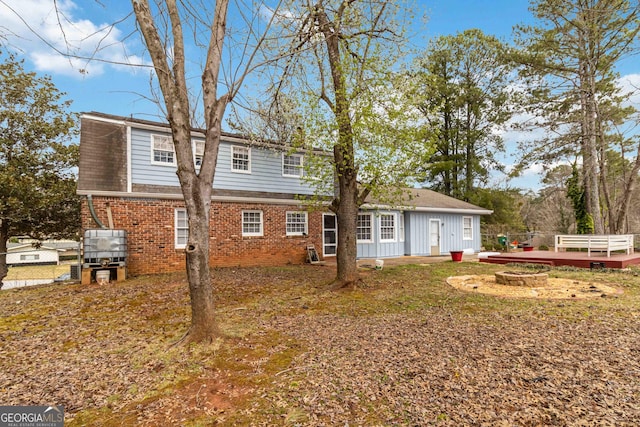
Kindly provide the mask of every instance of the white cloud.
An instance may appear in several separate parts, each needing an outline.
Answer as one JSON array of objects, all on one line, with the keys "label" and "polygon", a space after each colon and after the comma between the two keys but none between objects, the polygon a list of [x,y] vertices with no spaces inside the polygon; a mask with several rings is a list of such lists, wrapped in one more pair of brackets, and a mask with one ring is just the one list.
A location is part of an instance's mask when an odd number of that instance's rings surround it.
[{"label": "white cloud", "polygon": [[618,81],[618,85],[621,87],[623,94],[630,94],[628,102],[637,109],[640,109],[640,74],[636,73],[637,74],[630,74],[622,76]]},{"label": "white cloud", "polygon": [[[4,35],[12,48],[22,51],[31,59],[38,71],[81,77],[99,76],[104,73],[110,65],[123,64],[144,64],[143,58],[135,55],[127,55],[127,48],[122,31],[111,24],[95,22],[79,16],[83,12],[73,0],[59,0],[54,4],[54,0],[0,0],[0,14],[3,18],[0,27],[0,34]],[[127,67],[131,72],[135,72],[136,67]]]}]

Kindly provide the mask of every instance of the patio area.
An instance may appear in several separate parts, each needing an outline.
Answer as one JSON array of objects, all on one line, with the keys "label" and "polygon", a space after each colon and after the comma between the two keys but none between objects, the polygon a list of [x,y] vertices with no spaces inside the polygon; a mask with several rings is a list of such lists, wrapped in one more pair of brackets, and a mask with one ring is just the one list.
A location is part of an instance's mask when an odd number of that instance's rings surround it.
[{"label": "patio area", "polygon": [[633,265],[640,264],[640,253],[629,254],[621,253],[612,254],[608,258],[605,253],[596,253],[592,252],[590,257],[587,252],[573,251],[565,251],[559,252],[534,250],[526,252],[515,252],[503,253],[496,255],[491,255],[485,258],[480,258],[481,262],[498,264],[517,263],[528,263],[541,264],[555,266],[571,266],[583,268],[602,268],[621,269]]}]

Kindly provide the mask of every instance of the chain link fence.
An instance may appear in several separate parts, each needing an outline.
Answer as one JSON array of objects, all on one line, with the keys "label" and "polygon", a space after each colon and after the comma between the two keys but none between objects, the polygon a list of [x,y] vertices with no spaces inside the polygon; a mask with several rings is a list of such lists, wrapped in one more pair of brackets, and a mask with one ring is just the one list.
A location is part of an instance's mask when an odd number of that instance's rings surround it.
[{"label": "chain link fence", "polygon": [[78,242],[76,247],[68,247],[64,250],[36,248],[26,248],[18,250],[12,250],[5,253],[8,267],[8,274],[2,281],[2,290],[44,284],[60,282],[80,281],[81,275],[81,246]]}]

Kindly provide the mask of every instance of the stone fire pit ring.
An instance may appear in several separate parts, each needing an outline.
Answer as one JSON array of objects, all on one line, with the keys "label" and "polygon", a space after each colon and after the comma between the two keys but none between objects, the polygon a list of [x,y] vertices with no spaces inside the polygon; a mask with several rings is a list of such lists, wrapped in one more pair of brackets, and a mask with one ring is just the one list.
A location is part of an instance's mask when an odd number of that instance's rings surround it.
[{"label": "stone fire pit ring", "polygon": [[548,281],[548,274],[542,273],[535,273],[516,271],[504,271],[495,273],[495,279],[497,284],[509,286],[517,286],[534,288],[546,286]]}]

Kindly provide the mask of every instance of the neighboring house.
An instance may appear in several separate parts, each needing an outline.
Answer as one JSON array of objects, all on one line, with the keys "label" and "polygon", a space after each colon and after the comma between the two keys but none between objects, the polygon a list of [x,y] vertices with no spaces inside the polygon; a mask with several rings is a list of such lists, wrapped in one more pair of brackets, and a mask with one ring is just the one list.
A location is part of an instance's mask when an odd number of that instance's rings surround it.
[{"label": "neighboring house", "polygon": [[[184,251],[188,231],[186,212],[176,172],[176,159],[168,124],[95,113],[82,114],[78,194],[86,196],[82,204],[82,230],[99,228],[99,224],[127,231],[127,266],[130,274],[153,273],[184,270]],[[298,264],[306,260],[308,245],[314,245],[321,257],[335,256],[337,249],[336,218],[329,212],[309,208],[303,197],[313,195],[313,190],[302,178],[306,153],[289,152],[284,145],[251,143],[237,135],[223,133],[218,155],[211,208],[211,262],[213,266],[254,266]],[[412,197],[393,209],[371,203],[364,206],[358,217],[358,256],[375,258],[408,255],[437,255],[451,250],[480,249],[480,216],[492,212],[428,190],[411,189]],[[200,162],[203,150],[203,134],[195,129],[192,135],[196,166]]]},{"label": "neighboring house", "polygon": [[43,245],[37,248],[29,243],[8,243],[6,262],[8,266],[31,265],[58,265],[60,251],[54,247],[47,246]]}]

